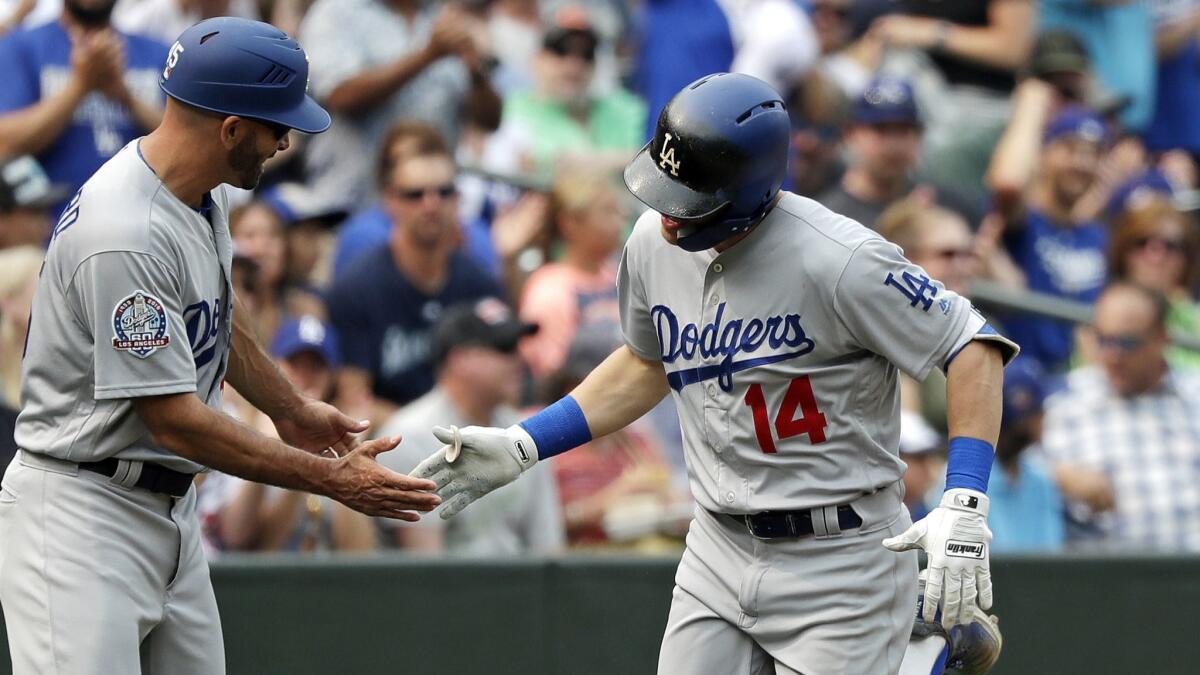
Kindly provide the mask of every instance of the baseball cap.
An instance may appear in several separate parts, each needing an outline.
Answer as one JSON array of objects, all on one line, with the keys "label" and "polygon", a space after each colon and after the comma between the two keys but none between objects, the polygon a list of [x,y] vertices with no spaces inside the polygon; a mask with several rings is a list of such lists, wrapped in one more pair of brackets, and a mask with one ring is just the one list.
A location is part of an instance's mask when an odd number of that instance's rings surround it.
[{"label": "baseball cap", "polygon": [[1165,175],[1156,168],[1149,168],[1135,174],[1115,188],[1107,206],[1107,213],[1112,216],[1117,215],[1138,205],[1155,196],[1161,196],[1169,199],[1174,196],[1174,188]]},{"label": "baseball cap", "polygon": [[1037,361],[1030,357],[1019,356],[1006,367],[1004,373],[1002,415],[1002,421],[1004,425],[1018,424],[1041,411],[1047,393],[1045,384],[1046,374]]},{"label": "baseball cap", "polygon": [[313,315],[306,315],[284,322],[278,330],[272,342],[271,353],[275,358],[286,359],[305,351],[311,351],[322,357],[332,369],[339,365],[338,343],[336,334],[331,327]]},{"label": "baseball cap", "polygon": [[67,192],[64,188],[53,186],[39,163],[32,156],[21,156],[0,165],[0,213],[7,213],[19,209],[39,210],[48,208],[64,198]]},{"label": "baseball cap", "polygon": [[1029,73],[1039,77],[1054,73],[1086,72],[1090,65],[1090,57],[1084,44],[1075,33],[1064,30],[1050,30],[1039,35],[1035,42],[1029,62]]},{"label": "baseball cap", "polygon": [[346,215],[344,210],[329,205],[314,191],[307,186],[297,182],[287,182],[274,185],[260,192],[258,198],[275,212],[288,228],[306,221],[318,221],[327,227],[342,221]]},{"label": "baseball cap", "polygon": [[1097,113],[1090,109],[1082,106],[1071,106],[1063,110],[1053,119],[1049,123],[1044,132],[1043,143],[1048,144],[1068,135],[1075,135],[1087,140],[1102,144],[1107,142],[1109,134],[1108,125]]},{"label": "baseball cap", "polygon": [[434,364],[440,365],[455,347],[472,345],[486,347],[505,352],[514,352],[520,339],[536,332],[539,326],[519,320],[505,303],[489,296],[476,302],[456,305],[448,309],[434,327],[431,338],[431,356]]},{"label": "baseball cap", "polygon": [[901,455],[910,456],[923,455],[941,451],[944,447],[943,437],[927,423],[921,415],[911,411],[902,411],[900,418],[900,427],[899,450]]},{"label": "baseball cap", "polygon": [[910,83],[902,79],[889,76],[881,76],[872,80],[854,104],[852,118],[855,123],[868,125],[893,123],[922,124],[913,89]]}]

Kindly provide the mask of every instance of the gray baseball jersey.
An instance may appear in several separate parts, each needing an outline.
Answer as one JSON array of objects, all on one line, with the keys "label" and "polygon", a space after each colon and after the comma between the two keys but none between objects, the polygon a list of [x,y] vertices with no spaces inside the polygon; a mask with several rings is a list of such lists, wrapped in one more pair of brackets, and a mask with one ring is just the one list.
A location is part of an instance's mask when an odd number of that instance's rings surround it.
[{"label": "gray baseball jersey", "polygon": [[905,467],[898,457],[899,393],[897,368],[921,380],[975,337],[999,340],[1015,352],[1014,344],[997,335],[978,335],[985,322],[967,300],[950,291],[903,257],[900,249],[859,224],[805,198],[784,192],[777,206],[744,240],[725,252],[690,253],[665,243],[658,213],[647,212],[639,220],[623,252],[618,281],[623,333],[628,346],[642,358],[662,362],[680,415],[692,491],[701,506],[714,511],[739,514],[846,503],[900,480]]},{"label": "gray baseball jersey", "polygon": [[205,214],[185,205],[166,188],[142,158],[135,140],[104,165],[74,196],[55,227],[34,299],[22,376],[22,410],[15,429],[16,444],[29,451],[77,463],[113,457],[156,462],[180,471],[196,472],[205,468],[155,445],[129,399],[145,396],[193,392],[209,406],[218,410],[230,346],[231,274],[232,248],[223,189],[214,190]]}]

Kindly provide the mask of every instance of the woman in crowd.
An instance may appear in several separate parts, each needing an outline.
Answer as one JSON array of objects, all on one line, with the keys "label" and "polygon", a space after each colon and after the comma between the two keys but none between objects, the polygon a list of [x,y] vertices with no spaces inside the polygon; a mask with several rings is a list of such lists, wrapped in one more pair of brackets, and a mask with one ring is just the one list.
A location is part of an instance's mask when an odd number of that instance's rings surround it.
[{"label": "woman in crowd", "polygon": [[252,319],[258,339],[264,343],[272,338],[287,317],[309,314],[324,318],[325,310],[320,298],[313,292],[290,282],[287,277],[289,255],[285,229],[286,223],[279,213],[262,200],[255,200],[232,211],[230,215],[230,230],[237,253],[252,260],[257,268],[254,295],[248,303],[254,307]]},{"label": "woman in crowd", "polygon": [[[1109,249],[1109,268],[1114,278],[1128,280],[1164,293],[1172,302],[1167,324],[1171,330],[1200,336],[1200,307],[1192,297],[1200,276],[1200,241],[1191,218],[1178,210],[1164,197],[1156,196],[1125,211],[1115,223]],[[1166,355],[1173,366],[1200,367],[1200,353],[1173,346]]]},{"label": "woman in crowd", "polygon": [[562,366],[575,335],[582,330],[610,335],[613,349],[620,343],[615,254],[620,248],[627,215],[616,186],[609,174],[596,171],[578,171],[563,175],[553,186],[549,217],[556,240],[550,246],[552,251],[560,247],[557,261],[544,264],[529,277],[524,286],[519,304],[521,319],[541,327],[536,334],[525,339],[520,352],[537,378],[545,377]]}]

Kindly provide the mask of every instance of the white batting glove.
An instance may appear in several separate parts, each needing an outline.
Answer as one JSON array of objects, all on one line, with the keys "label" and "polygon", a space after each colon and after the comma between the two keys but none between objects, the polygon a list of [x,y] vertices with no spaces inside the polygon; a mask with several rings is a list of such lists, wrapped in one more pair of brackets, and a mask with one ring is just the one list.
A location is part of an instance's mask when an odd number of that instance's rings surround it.
[{"label": "white batting glove", "polygon": [[517,424],[504,429],[492,427],[468,426],[460,429],[455,427],[434,427],[432,431],[434,436],[445,445],[418,465],[411,473],[412,477],[432,480],[438,485],[437,494],[445,501],[440,513],[441,518],[447,519],[457,514],[474,501],[496,489],[513,481],[538,461],[536,445],[527,432]]},{"label": "white batting glove", "polygon": [[986,523],[989,501],[987,495],[974,490],[957,488],[945,491],[939,506],[903,533],[882,542],[889,550],[900,552],[920,548],[928,553],[928,573],[922,615],[924,621],[933,623],[944,596],[942,623],[947,629],[955,625],[971,623],[971,607],[977,601],[980,608],[987,611],[992,606],[993,596],[989,562],[989,550],[992,534]]}]

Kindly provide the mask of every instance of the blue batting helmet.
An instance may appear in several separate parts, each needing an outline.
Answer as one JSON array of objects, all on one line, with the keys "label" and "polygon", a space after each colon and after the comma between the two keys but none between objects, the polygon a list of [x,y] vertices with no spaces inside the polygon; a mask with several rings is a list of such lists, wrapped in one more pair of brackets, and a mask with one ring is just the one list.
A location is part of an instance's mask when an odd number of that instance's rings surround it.
[{"label": "blue batting helmet", "polygon": [[331,124],[330,114],[306,93],[309,65],[303,50],[297,41],[267,23],[232,17],[218,17],[197,23],[184,31],[170,49],[166,64],[160,78],[160,87],[170,97],[194,107],[218,113],[260,120],[308,133],[318,133],[326,130]]},{"label": "blue batting helmet", "polygon": [[791,122],[780,94],[762,80],[743,74],[719,73],[700,78],[672,97],[659,116],[653,138],[624,169],[624,181],[633,194],[655,211],[684,223],[677,244],[687,251],[702,251],[733,235],[744,232],[760,221],[771,207],[786,175]]}]

